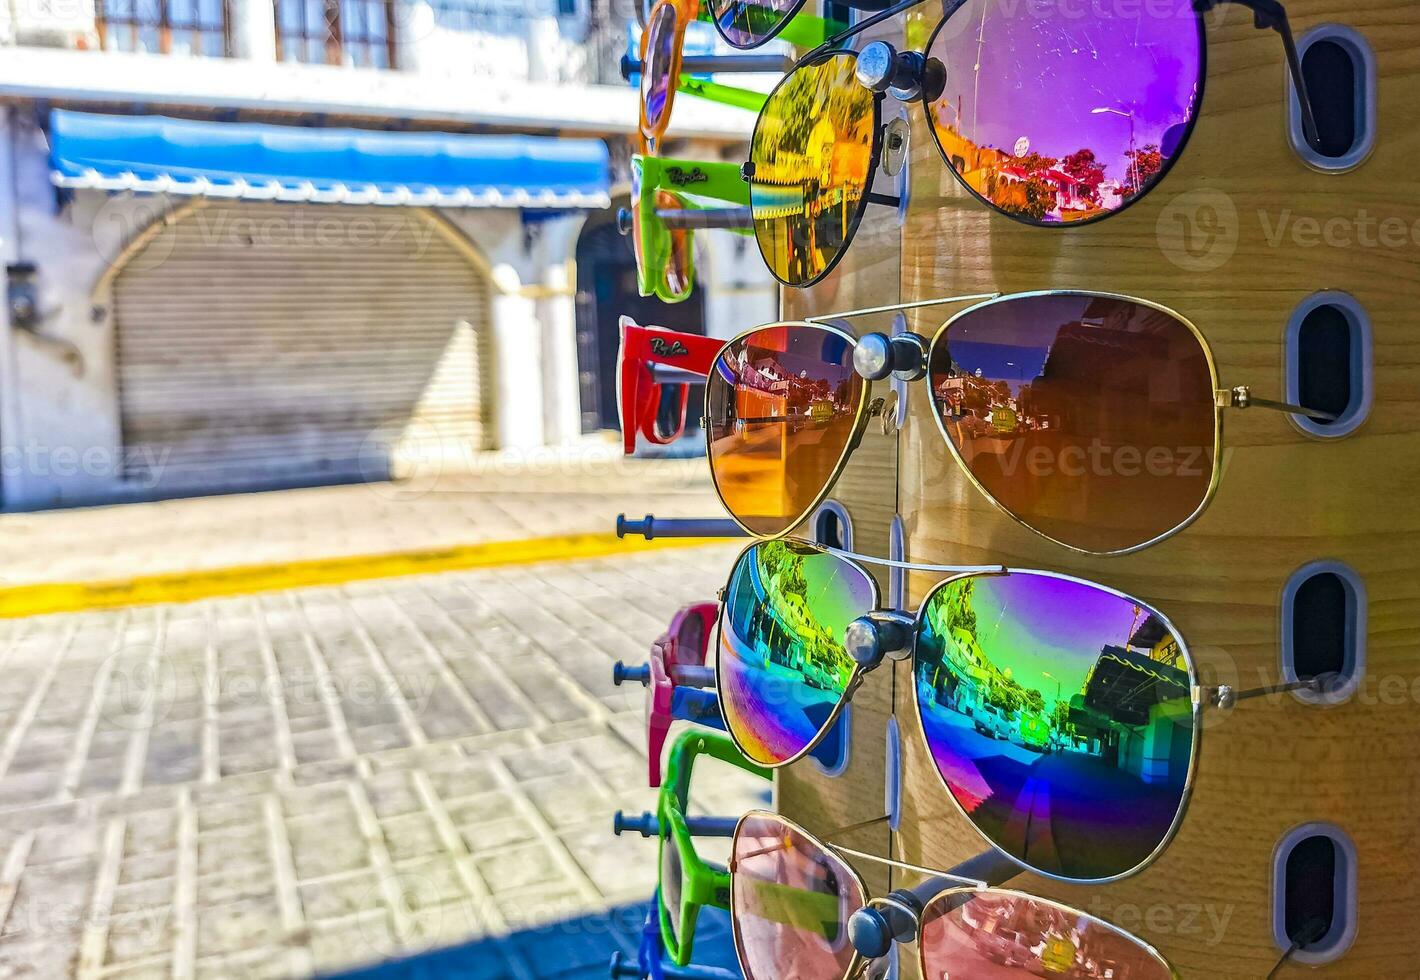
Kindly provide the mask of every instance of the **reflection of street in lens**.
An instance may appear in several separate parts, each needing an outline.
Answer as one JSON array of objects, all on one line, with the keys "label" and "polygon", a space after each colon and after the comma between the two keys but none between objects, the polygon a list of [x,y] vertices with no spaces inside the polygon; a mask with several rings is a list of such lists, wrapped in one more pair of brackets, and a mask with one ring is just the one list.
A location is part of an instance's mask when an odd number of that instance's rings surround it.
[{"label": "reflection of street in lens", "polygon": [[854,57],[840,55],[797,69],[781,83],[761,112],[750,150],[755,169],[751,189],[756,235],[767,263],[777,277],[795,286],[816,280],[833,263],[853,233],[873,163],[872,155],[876,107],[871,93],[854,79]]}]

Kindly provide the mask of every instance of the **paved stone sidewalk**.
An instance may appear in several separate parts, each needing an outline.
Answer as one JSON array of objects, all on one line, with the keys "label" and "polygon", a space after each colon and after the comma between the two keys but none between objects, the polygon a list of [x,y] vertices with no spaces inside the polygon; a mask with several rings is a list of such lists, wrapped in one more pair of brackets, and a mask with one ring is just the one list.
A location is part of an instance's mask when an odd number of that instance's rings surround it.
[{"label": "paved stone sidewalk", "polygon": [[725,516],[712,488],[704,459],[657,460],[621,457],[617,445],[539,452],[526,457],[494,453],[478,459],[473,472],[414,472],[403,482],[361,484],[30,513],[0,514],[0,587],[49,582],[112,580],[157,573],[220,569],[236,566],[433,549],[495,541],[614,530],[614,515]]},{"label": "paved stone sidewalk", "polygon": [[[655,877],[655,842],[610,836],[610,812],[651,808],[654,794],[645,787],[641,690],[610,686],[613,660],[639,660],[678,604],[712,596],[736,550],[729,545],[427,576],[163,606],[0,622],[0,977],[303,977],[449,943],[480,939],[460,977],[601,977],[615,944],[630,948]],[[735,813],[764,802],[765,784],[734,770],[697,769],[697,798],[706,812]]]}]

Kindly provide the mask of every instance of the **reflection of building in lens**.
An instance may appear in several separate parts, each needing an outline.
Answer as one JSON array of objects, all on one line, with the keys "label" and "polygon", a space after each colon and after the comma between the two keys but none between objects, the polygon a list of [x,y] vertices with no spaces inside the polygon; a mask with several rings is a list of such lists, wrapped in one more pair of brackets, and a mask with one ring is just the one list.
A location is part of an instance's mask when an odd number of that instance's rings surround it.
[{"label": "reflection of building in lens", "polygon": [[[1126,154],[1127,172],[1116,177],[1107,174],[1107,164],[1100,162],[1096,150],[1084,146],[1062,157],[1051,157],[1029,150],[1020,154],[990,146],[978,146],[946,120],[951,114],[945,105],[938,103],[934,131],[940,146],[955,172],[976,193],[1004,212],[1045,223],[1083,221],[1120,208],[1162,169],[1165,159],[1157,146],[1146,146]],[[1028,137],[1021,146],[1030,146]]]},{"label": "reflection of building in lens", "polygon": [[742,617],[734,622],[737,635],[755,649],[765,651],[766,667],[772,665],[811,687],[838,692],[846,686],[853,669],[853,662],[839,641],[817,617],[810,601],[804,560],[817,554],[803,552],[780,540],[760,545],[756,552],[757,560],[746,563],[753,600],[737,603]]},{"label": "reflection of building in lens", "polygon": [[1144,619],[1134,628],[1124,646],[1105,645],[1087,678],[1083,692],[1072,697],[1068,716],[1077,738],[1089,741],[1092,750],[1105,760],[1148,783],[1184,785],[1192,756],[1192,703],[1190,682],[1179,641],[1155,614],[1139,610]]}]

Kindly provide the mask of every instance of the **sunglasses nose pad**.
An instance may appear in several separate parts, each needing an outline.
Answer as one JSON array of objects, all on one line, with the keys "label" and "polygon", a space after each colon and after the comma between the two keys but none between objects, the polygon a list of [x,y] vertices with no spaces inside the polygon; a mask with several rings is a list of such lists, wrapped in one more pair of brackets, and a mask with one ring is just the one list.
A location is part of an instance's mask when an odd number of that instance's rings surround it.
[{"label": "sunglasses nose pad", "polygon": [[910,126],[905,118],[898,116],[884,126],[882,145],[882,169],[889,176],[896,176],[903,168],[909,155],[910,135]]},{"label": "sunglasses nose pad", "polygon": [[883,435],[889,437],[895,436],[898,430],[899,402],[898,392],[893,391],[885,398],[878,401],[878,411],[880,415],[881,430]]}]

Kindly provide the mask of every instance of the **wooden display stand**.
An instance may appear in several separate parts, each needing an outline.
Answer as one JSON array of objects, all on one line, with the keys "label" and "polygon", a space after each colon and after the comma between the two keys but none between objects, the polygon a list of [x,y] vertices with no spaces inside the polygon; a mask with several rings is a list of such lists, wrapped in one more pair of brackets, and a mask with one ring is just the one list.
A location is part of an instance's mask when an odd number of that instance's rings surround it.
[{"label": "wooden display stand", "polygon": [[[906,223],[874,207],[839,270],[813,290],[783,293],[786,318],[954,294],[1078,287],[1135,295],[1169,306],[1196,323],[1213,348],[1223,385],[1247,383],[1266,396],[1283,391],[1283,329],[1302,300],[1322,290],[1345,290],[1369,313],[1374,339],[1374,401],[1367,421],[1349,437],[1326,441],[1306,435],[1278,413],[1229,411],[1225,418],[1224,477],[1209,510],[1184,533],[1135,555],[1097,558],[1069,552],[1014,524],[967,483],[933,424],[924,385],[913,385],[909,422],[895,441],[870,433],[832,494],[852,514],[856,552],[887,556],[889,524],[901,513],[911,561],[999,564],[1064,571],[1120,589],[1167,611],[1188,642],[1205,682],[1273,683],[1279,676],[1282,586],[1299,567],[1318,559],[1339,559],[1359,573],[1369,596],[1367,660],[1361,691],[1341,706],[1313,706],[1289,695],[1249,703],[1207,723],[1189,812],[1171,846],[1145,871],[1109,886],[1071,886],[1023,873],[1010,885],[1067,902],[1123,925],[1157,946],[1186,978],[1262,978],[1281,956],[1271,932],[1273,850],[1290,829],[1313,820],[1333,823],[1352,837],[1359,859],[1355,941],[1339,959],[1316,968],[1290,963],[1278,975],[1376,980],[1420,976],[1414,941],[1420,886],[1420,684],[1420,509],[1414,502],[1420,466],[1420,178],[1420,8],[1406,0],[1372,0],[1339,10],[1334,0],[1286,0],[1296,34],[1330,21],[1354,27],[1374,49],[1378,73],[1378,135],[1372,157],[1350,174],[1322,174],[1307,168],[1285,141],[1282,52],[1275,35],[1254,29],[1247,10],[1229,6],[1208,16],[1208,76],[1202,113],[1185,153],[1156,189],[1123,213],[1090,226],[1063,230],[1030,228],[993,213],[960,188],[937,155],[919,105],[909,106],[911,203]],[[910,663],[869,676],[853,703],[852,755],[847,773],[834,779],[801,762],[778,778],[779,806],[789,816],[820,835],[883,813],[885,730],[895,703],[902,736],[903,813],[900,833],[879,825],[844,841],[907,861],[945,869],[985,849],[934,773],[912,705]],[[1176,262],[1178,216],[1218,192],[1233,206],[1234,253],[1209,271],[1187,271]],[[1353,224],[1367,217],[1400,219],[1407,229],[1404,244],[1338,247],[1306,235],[1307,219]],[[899,45],[926,32],[899,20],[874,33]],[[929,337],[952,309],[915,312],[912,327]],[[912,579],[908,606],[913,609],[935,577]],[[860,865],[876,894],[889,884],[881,870]],[[941,9],[926,3],[909,16],[932,24]],[[854,324],[861,331],[885,328],[888,317]],[[916,976],[915,957],[905,956],[902,976]]]}]

